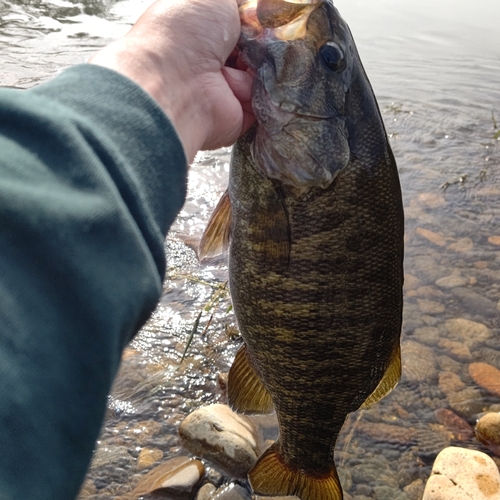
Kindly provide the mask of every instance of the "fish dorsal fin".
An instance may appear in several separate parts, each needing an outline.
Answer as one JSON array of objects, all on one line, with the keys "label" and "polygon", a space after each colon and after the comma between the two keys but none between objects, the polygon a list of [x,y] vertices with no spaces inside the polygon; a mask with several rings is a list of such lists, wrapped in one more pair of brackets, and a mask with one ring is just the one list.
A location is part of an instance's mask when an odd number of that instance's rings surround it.
[{"label": "fish dorsal fin", "polygon": [[255,494],[270,496],[296,496],[303,500],[343,500],[342,490],[335,466],[332,461],[330,470],[321,476],[311,475],[304,471],[288,466],[280,455],[279,450],[279,442],[276,442],[263,454],[248,475],[250,483]]},{"label": "fish dorsal fin", "polygon": [[198,254],[199,261],[224,253],[228,249],[230,237],[231,217],[232,209],[227,189],[220,199],[210,218],[199,245]]},{"label": "fish dorsal fin", "polygon": [[360,407],[360,409],[368,409],[391,392],[400,380],[402,367],[401,360],[401,350],[399,342],[391,355],[391,357],[389,365],[384,375],[376,388]]},{"label": "fish dorsal fin", "polygon": [[274,407],[271,396],[253,367],[250,362],[246,346],[243,346],[237,353],[228,375],[228,394],[229,404],[232,409],[240,413],[253,414],[271,413]]}]

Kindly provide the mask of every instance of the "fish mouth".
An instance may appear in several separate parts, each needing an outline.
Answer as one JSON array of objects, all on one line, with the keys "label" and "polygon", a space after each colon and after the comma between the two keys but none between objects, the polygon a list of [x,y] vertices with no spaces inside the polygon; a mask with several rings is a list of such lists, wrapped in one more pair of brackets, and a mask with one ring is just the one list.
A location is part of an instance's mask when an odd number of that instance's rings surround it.
[{"label": "fish mouth", "polygon": [[310,14],[326,1],[324,0],[247,0],[239,4],[239,10],[242,27],[242,34],[249,40],[264,36],[278,40],[289,41],[297,40],[305,37],[307,32],[307,22]]}]

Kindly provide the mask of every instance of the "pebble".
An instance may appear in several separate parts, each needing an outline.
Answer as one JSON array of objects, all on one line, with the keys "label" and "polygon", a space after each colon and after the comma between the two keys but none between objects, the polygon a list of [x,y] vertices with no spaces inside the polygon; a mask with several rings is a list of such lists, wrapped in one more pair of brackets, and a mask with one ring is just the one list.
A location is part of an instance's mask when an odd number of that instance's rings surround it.
[{"label": "pebble", "polygon": [[205,483],[199,490],[196,496],[196,500],[207,500],[211,499],[212,495],[216,491],[216,487],[214,485],[210,483]]},{"label": "pebble", "polygon": [[425,426],[419,426],[413,434],[414,439],[417,443],[418,449],[418,455],[427,459],[433,458],[443,449],[450,445],[450,436],[444,427],[436,424],[434,424],[434,428]]},{"label": "pebble", "polygon": [[456,359],[461,362],[470,362],[472,359],[472,355],[469,348],[463,343],[447,339],[441,339],[438,343],[439,347],[443,349],[452,357]]},{"label": "pebble", "polygon": [[500,246],[500,236],[496,235],[493,235],[488,238],[489,243],[493,244],[494,245]]},{"label": "pebble", "polygon": [[142,448],[137,458],[136,466],[137,470],[142,470],[150,466],[163,458],[163,451],[157,448],[151,449],[146,448]]},{"label": "pebble", "polygon": [[180,425],[179,434],[185,447],[197,456],[211,460],[220,465],[234,476],[244,478],[259,456],[258,444],[255,426],[249,418],[236,414],[227,405],[215,404],[200,408],[191,413]]},{"label": "pebble", "polygon": [[450,319],[445,322],[445,326],[451,339],[461,341],[470,348],[474,348],[479,344],[493,337],[493,332],[488,327],[481,323],[462,318],[453,318],[455,319]]},{"label": "pebble", "polygon": [[462,365],[458,362],[446,355],[441,355],[437,357],[437,362],[440,369],[444,371],[449,371],[457,373],[461,370]]},{"label": "pebble", "polygon": [[439,279],[434,283],[439,287],[445,289],[449,289],[457,287],[464,287],[468,283],[467,279],[461,276],[457,275],[451,275]]},{"label": "pebble", "polygon": [[465,388],[465,385],[459,376],[455,373],[449,371],[445,371],[440,373],[439,378],[439,389],[446,395],[448,395],[459,391]]},{"label": "pebble", "polygon": [[251,495],[248,490],[238,484],[231,483],[221,487],[212,495],[211,500],[251,500]]},{"label": "pebble", "polygon": [[500,351],[486,347],[479,349],[475,354],[476,360],[485,362],[499,369],[500,369]]},{"label": "pebble", "polygon": [[407,494],[409,500],[421,500],[424,490],[425,485],[422,479],[417,479],[405,487],[403,491]]},{"label": "pebble", "polygon": [[126,468],[134,462],[134,458],[129,452],[127,447],[123,446],[108,446],[104,445],[97,448],[92,459],[91,468],[98,468],[112,464],[115,468]]},{"label": "pebble", "polygon": [[430,208],[437,208],[445,206],[446,202],[444,198],[441,194],[435,193],[420,193],[416,198],[418,202],[424,204]]},{"label": "pebble", "polygon": [[473,363],[469,365],[469,373],[473,380],[480,386],[495,395],[500,397],[500,370],[486,363],[479,362],[481,363]]},{"label": "pebble", "polygon": [[424,228],[418,227],[415,231],[416,234],[423,238],[440,247],[444,247],[446,245],[446,241],[444,237],[440,234],[429,230]]},{"label": "pebble", "polygon": [[500,473],[492,459],[485,454],[477,451],[456,447],[448,447],[441,452],[435,460],[430,478],[427,482],[422,500],[491,500],[500,498]]},{"label": "pebble", "polygon": [[470,417],[482,412],[484,408],[484,403],[481,391],[472,387],[466,387],[465,389],[449,395],[447,397],[449,404],[452,409],[466,417]]},{"label": "pebble", "polygon": [[414,431],[407,428],[395,425],[380,423],[375,423],[359,422],[356,426],[356,430],[361,433],[364,434],[377,441],[394,444],[407,444],[414,441]]},{"label": "pebble", "polygon": [[406,341],[402,343],[403,378],[410,381],[417,382],[421,382],[428,379],[436,378],[437,374],[436,365],[436,356],[431,348],[413,341]]},{"label": "pebble", "polygon": [[443,425],[449,430],[453,433],[454,437],[459,440],[466,441],[470,440],[474,436],[474,432],[471,426],[463,419],[454,413],[453,411],[446,408],[440,408],[434,412],[435,417],[437,421]]},{"label": "pebble", "polygon": [[191,497],[196,487],[204,476],[204,466],[202,462],[196,459],[183,456],[179,456],[171,459],[153,469],[142,477],[130,495],[130,500],[133,500],[137,498],[154,492],[160,490],[167,495],[183,498]]},{"label": "pebble", "polygon": [[407,274],[404,275],[404,285],[405,291],[408,291],[415,290],[419,287],[420,283],[419,279],[413,275],[407,273]]},{"label": "pebble", "polygon": [[461,287],[452,288],[451,290],[452,295],[459,300],[462,306],[472,314],[477,314],[488,317],[495,316],[498,314],[495,303],[486,297],[468,288]]},{"label": "pebble", "polygon": [[457,252],[464,253],[470,252],[473,248],[474,245],[472,239],[465,237],[467,238],[462,238],[455,242],[449,245],[446,249]]},{"label": "pebble", "polygon": [[428,255],[417,255],[413,260],[409,262],[409,266],[413,269],[415,273],[420,279],[426,283],[435,283],[435,281],[445,275],[449,272],[447,268],[441,265],[437,264],[436,260],[432,256]]},{"label": "pebble", "polygon": [[500,413],[487,413],[480,418],[477,423],[475,430],[476,436],[478,440],[487,445],[491,444],[496,445],[500,445]]},{"label": "pebble", "polygon": [[445,306],[438,302],[425,299],[416,299],[420,310],[424,314],[442,314],[445,310]]}]

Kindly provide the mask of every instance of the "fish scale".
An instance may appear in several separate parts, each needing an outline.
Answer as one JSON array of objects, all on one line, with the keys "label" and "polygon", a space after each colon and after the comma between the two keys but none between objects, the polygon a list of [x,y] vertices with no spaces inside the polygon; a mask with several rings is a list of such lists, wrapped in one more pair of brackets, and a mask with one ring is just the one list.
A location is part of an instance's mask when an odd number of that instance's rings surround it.
[{"label": "fish scale", "polygon": [[[228,190],[211,219],[200,248],[201,257],[219,246],[211,241],[231,235],[229,258],[229,282],[235,315],[245,346],[237,355],[228,377],[229,402],[236,411],[254,414],[276,408],[279,425],[279,437],[248,474],[254,493],[268,495],[298,495],[302,500],[343,499],[332,451],[348,413],[373,404],[392,390],[399,379],[401,368],[399,343],[402,317],[403,249],[404,218],[397,169],[373,92],[362,66],[348,28],[330,1],[252,0],[242,5],[242,57],[256,73],[252,104],[258,123],[233,146]],[[265,15],[266,28],[259,28],[259,18],[252,17],[260,9]],[[290,27],[280,26],[284,19],[290,22]],[[298,22],[293,15],[294,9],[299,11]]]}]

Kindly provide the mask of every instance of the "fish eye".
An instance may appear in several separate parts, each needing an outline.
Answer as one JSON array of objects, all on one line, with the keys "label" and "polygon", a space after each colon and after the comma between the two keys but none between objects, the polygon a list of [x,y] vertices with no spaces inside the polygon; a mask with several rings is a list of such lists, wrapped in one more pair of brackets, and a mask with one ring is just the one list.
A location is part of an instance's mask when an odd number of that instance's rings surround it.
[{"label": "fish eye", "polygon": [[336,71],[343,70],[345,66],[344,54],[338,45],[333,42],[329,42],[320,47],[319,52],[322,59],[325,65],[332,71]]}]

